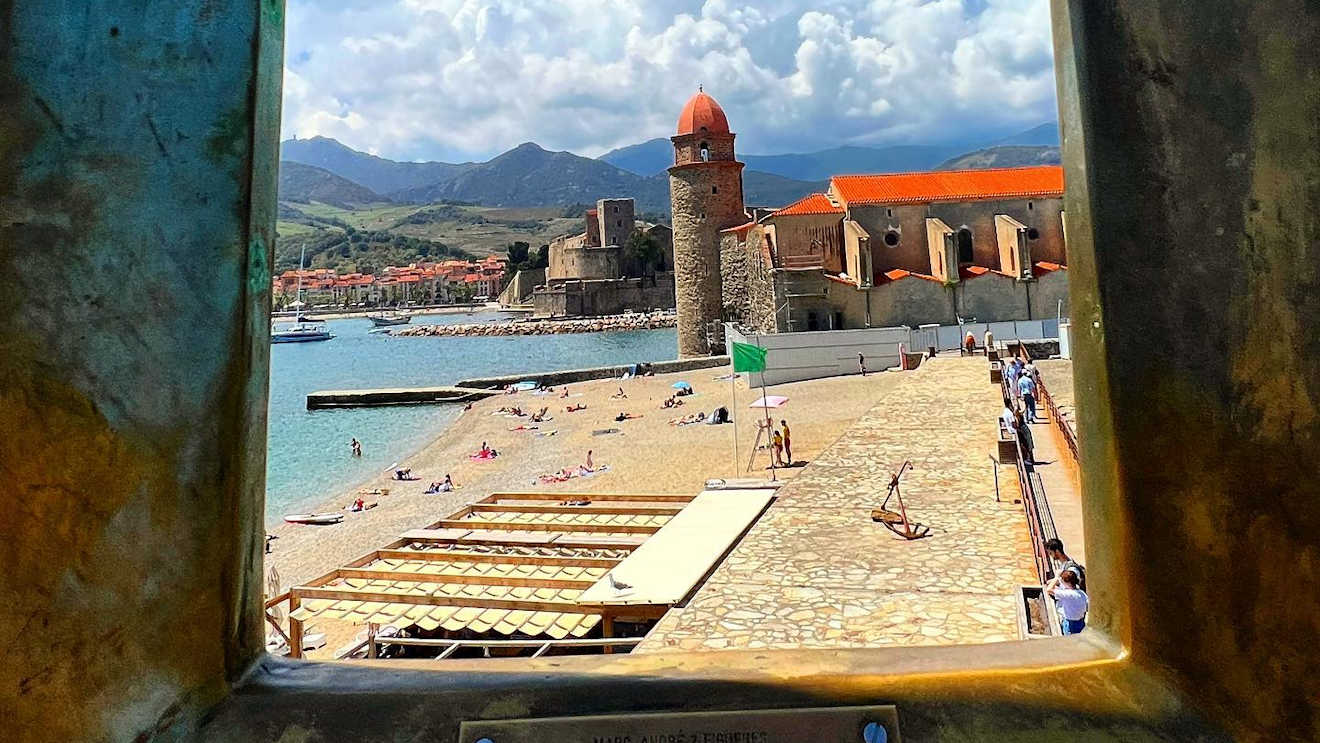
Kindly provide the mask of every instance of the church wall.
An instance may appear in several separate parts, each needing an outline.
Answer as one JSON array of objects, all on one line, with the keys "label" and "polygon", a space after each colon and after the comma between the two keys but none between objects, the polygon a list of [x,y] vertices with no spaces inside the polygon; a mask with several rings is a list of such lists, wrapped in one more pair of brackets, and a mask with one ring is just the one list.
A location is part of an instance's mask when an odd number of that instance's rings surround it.
[{"label": "church wall", "polygon": [[976,322],[991,322],[1018,319],[1030,319],[1026,283],[997,273],[989,273],[961,281],[956,285],[955,294],[957,298],[957,314],[965,319],[975,318]]},{"label": "church wall", "polygon": [[[871,270],[875,276],[896,268],[924,274],[930,274],[930,263],[926,238],[926,205],[850,206],[847,214],[870,234]],[[885,236],[892,231],[898,233],[899,241],[895,246],[886,245]]]},{"label": "church wall", "polygon": [[1062,199],[1044,199],[1040,200],[995,200],[960,202],[942,202],[930,204],[928,210],[930,216],[942,219],[956,233],[964,224],[973,231],[975,265],[999,268],[998,237],[994,217],[999,214],[1010,216],[1029,229],[1036,228],[1039,238],[1028,241],[1034,261],[1049,261],[1067,264],[1061,216]]},{"label": "church wall", "polygon": [[1059,310],[1058,302],[1062,300],[1062,313],[1064,317],[1069,317],[1069,279],[1067,270],[1058,270],[1040,274],[1029,286],[1031,317],[1035,319],[1055,317]]},{"label": "church wall", "polygon": [[905,325],[911,327],[934,323],[946,325],[955,323],[953,288],[941,283],[917,277],[910,277],[895,281],[888,281],[869,289],[872,327],[883,327]]},{"label": "church wall", "polygon": [[842,213],[816,215],[790,215],[773,217],[778,239],[777,255],[780,265],[785,267],[814,265],[836,274],[844,271]]}]

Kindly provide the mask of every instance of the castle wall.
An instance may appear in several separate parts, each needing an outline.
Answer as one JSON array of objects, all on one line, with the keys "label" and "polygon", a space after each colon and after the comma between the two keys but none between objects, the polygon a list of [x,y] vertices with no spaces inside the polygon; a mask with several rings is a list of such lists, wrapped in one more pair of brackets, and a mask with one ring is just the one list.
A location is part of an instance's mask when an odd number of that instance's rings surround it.
[{"label": "castle wall", "polygon": [[674,276],[667,274],[657,274],[654,285],[650,278],[636,279],[565,281],[537,290],[533,296],[533,315],[537,317],[568,317],[609,315],[620,314],[626,310],[643,311],[674,308]]},{"label": "castle wall", "polygon": [[600,244],[604,246],[624,246],[635,229],[634,203],[632,199],[602,199],[597,202],[597,211],[601,240]]}]

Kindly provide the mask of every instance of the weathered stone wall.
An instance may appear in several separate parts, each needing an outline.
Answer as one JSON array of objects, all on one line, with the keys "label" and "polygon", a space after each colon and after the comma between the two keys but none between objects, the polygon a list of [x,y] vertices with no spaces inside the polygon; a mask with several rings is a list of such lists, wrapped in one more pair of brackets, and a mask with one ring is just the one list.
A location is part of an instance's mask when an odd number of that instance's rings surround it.
[{"label": "weathered stone wall", "polygon": [[721,243],[721,262],[723,310],[725,320],[762,333],[778,332],[774,309],[782,304],[782,299],[776,300],[775,283],[766,256],[766,240],[773,240],[777,227],[773,225],[757,225],[749,230],[745,242],[732,234],[723,235]]},{"label": "weathered stone wall", "polygon": [[[996,269],[1000,266],[999,239],[994,217],[999,214],[1010,216],[1030,230],[1036,230],[1037,238],[1028,242],[1033,261],[1067,262],[1061,215],[1062,199],[947,202],[914,205],[856,206],[848,208],[848,216],[859,223],[870,234],[873,269],[877,274],[897,268],[925,274],[933,275],[926,219],[939,218],[955,233],[965,225],[972,231],[975,264]],[[899,245],[888,246],[883,237],[892,231],[898,233]]]},{"label": "weathered stone wall", "polygon": [[535,288],[545,284],[547,269],[542,268],[538,269],[526,269],[517,271],[506,287],[500,295],[499,300],[502,304],[516,304],[531,297]]},{"label": "weathered stone wall", "polygon": [[1038,273],[1037,278],[1028,285],[1030,300],[1029,305],[1032,319],[1056,317],[1059,312],[1059,302],[1062,301],[1062,317],[1070,317],[1069,271],[1064,269],[1045,273]]},{"label": "weathered stone wall", "polygon": [[881,283],[870,290],[871,324],[879,327],[905,325],[914,328],[924,324],[952,325],[957,321],[954,305],[954,289],[948,285],[918,277],[908,277],[900,280]]},{"label": "weathered stone wall", "polygon": [[635,229],[634,202],[630,197],[626,199],[602,199],[597,202],[597,209],[602,246],[624,246]]},{"label": "weathered stone wall", "polygon": [[820,215],[799,215],[777,216],[773,218],[776,229],[778,251],[777,255],[781,266],[788,267],[819,266],[832,273],[838,273],[844,270],[842,214],[824,214]]},{"label": "weathered stone wall", "polygon": [[978,322],[989,322],[1020,319],[1030,319],[1026,283],[998,273],[991,272],[960,281],[955,286],[958,314],[969,321],[973,318]]},{"label": "weathered stone wall", "polygon": [[720,263],[720,230],[740,224],[746,219],[742,201],[740,163],[723,161],[676,166],[670,169],[671,207],[673,220],[679,355],[683,357],[706,355],[722,346],[722,301]]},{"label": "weathered stone wall", "polygon": [[993,268],[998,266],[998,238],[994,218],[998,214],[1010,216],[1030,230],[1035,230],[1038,238],[1028,241],[1034,261],[1048,261],[1067,264],[1061,216],[1062,199],[1043,199],[1038,200],[1012,200],[933,203],[928,206],[928,215],[940,218],[956,232],[965,225],[973,231],[975,264]]},{"label": "weathered stone wall", "polygon": [[557,281],[533,294],[533,316],[538,317],[566,317],[612,315],[629,310],[640,312],[674,307],[674,278],[672,273],[659,273],[653,279],[649,277],[609,280]]},{"label": "weathered stone wall", "polygon": [[[929,215],[925,205],[854,206],[848,209],[848,216],[870,235],[870,261],[873,274],[878,275],[894,269],[901,269],[926,274],[930,273],[930,261],[926,238],[926,220]],[[885,241],[885,236],[892,232],[898,237],[898,244],[890,246]]]}]

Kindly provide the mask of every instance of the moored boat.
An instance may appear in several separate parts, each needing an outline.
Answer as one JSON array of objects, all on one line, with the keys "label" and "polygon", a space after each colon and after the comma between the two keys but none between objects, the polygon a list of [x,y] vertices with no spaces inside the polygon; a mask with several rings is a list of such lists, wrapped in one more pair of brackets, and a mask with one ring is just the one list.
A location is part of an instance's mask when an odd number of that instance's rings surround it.
[{"label": "moored boat", "polygon": [[368,319],[377,327],[385,327],[409,324],[413,316],[403,313],[393,314],[368,315]]},{"label": "moored boat", "polygon": [[273,327],[271,333],[271,343],[277,343],[325,341],[333,338],[334,336],[323,323],[297,323],[290,326],[280,327]]},{"label": "moored boat", "polygon": [[284,521],[291,523],[317,525],[328,525],[340,523],[344,518],[342,514],[336,513],[308,513],[306,514],[289,514],[284,516]]}]

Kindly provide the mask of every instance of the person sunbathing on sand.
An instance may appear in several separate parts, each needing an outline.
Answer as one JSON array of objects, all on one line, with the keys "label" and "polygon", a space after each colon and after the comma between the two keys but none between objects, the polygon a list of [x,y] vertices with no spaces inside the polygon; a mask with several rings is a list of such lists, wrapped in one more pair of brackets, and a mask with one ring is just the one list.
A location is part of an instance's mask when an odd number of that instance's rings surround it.
[{"label": "person sunbathing on sand", "polygon": [[621,412],[613,419],[617,422],[643,417],[640,415],[634,415],[630,413],[626,412]]},{"label": "person sunbathing on sand", "polygon": [[611,396],[611,399],[626,399],[628,396],[624,391],[622,387],[619,387],[617,393]]},{"label": "person sunbathing on sand", "polygon": [[586,409],[588,407],[584,404],[579,403],[575,405],[566,406],[565,411],[568,412],[574,412]]},{"label": "person sunbathing on sand", "polygon": [[564,387],[560,396],[562,398],[569,398],[569,391],[568,386],[564,386]]}]

